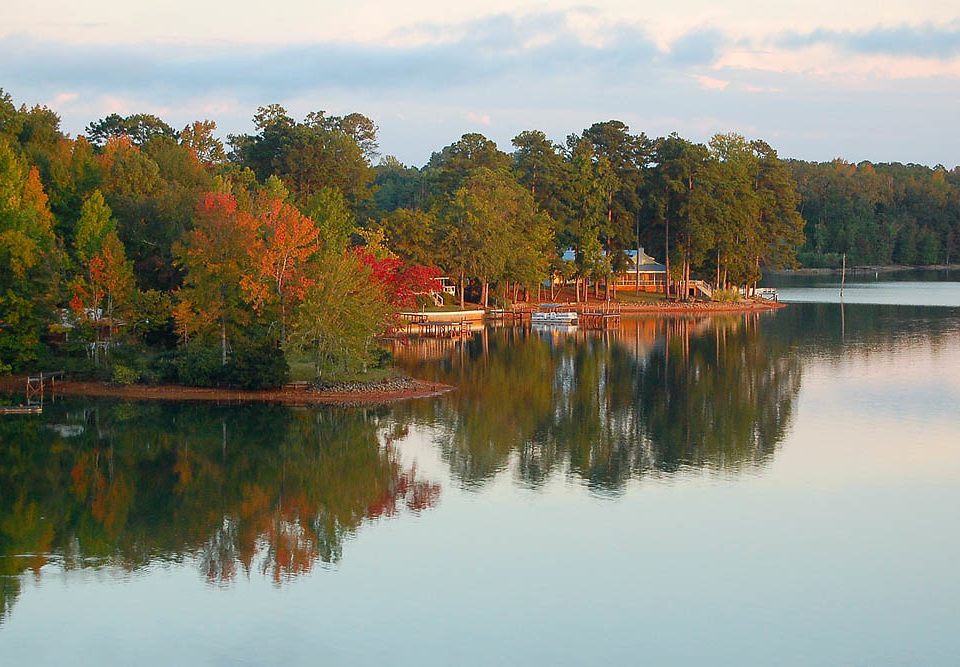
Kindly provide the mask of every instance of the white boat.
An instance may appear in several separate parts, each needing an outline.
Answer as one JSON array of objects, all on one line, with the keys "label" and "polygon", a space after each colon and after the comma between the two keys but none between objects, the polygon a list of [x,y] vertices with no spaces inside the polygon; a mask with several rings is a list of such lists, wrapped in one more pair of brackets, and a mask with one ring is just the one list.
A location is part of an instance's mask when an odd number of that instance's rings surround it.
[{"label": "white boat", "polygon": [[577,324],[578,316],[577,312],[571,312],[547,310],[533,312],[531,315],[531,324],[544,324],[572,326]]}]

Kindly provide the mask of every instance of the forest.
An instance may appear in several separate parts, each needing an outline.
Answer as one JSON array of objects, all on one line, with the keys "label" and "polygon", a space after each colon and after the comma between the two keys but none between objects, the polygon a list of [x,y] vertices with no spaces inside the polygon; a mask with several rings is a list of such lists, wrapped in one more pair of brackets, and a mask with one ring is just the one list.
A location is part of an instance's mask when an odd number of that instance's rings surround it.
[{"label": "forest", "polygon": [[80,137],[64,134],[58,114],[47,106],[19,104],[0,89],[0,374],[44,367],[82,372],[117,382],[169,382],[209,386],[268,387],[287,382],[292,366],[308,366],[320,378],[365,371],[385,362],[377,341],[401,309],[412,308],[441,274],[458,284],[458,298],[486,306],[537,297],[546,280],[575,283],[577,300],[590,283],[598,293],[627,262],[627,251],[641,246],[666,264],[673,282],[702,277],[724,291],[756,283],[764,270],[837,264],[844,253],[852,263],[940,264],[954,261],[960,222],[960,171],[909,165],[783,160],[769,144],[729,132],[700,145],[674,134],[652,139],[615,120],[599,122],[556,143],[536,129],[519,133],[506,151],[481,134],[470,133],[433,153],[427,164],[416,168],[380,152],[376,122],[357,112],[338,117],[318,110],[297,121],[279,104],[259,108],[253,116],[254,133],[219,137],[213,120],[198,120],[178,130],[153,114],[111,115],[90,123]]}]

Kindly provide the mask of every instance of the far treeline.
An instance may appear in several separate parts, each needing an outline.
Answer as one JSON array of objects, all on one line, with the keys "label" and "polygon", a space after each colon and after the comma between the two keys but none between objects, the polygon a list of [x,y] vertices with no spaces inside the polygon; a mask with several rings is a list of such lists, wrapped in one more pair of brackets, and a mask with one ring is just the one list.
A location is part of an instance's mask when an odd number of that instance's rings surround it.
[{"label": "far treeline", "polygon": [[308,366],[319,377],[360,372],[383,361],[375,339],[442,274],[459,286],[457,299],[488,305],[537,296],[545,280],[572,282],[578,300],[589,285],[609,292],[610,277],[627,267],[627,252],[641,245],[667,265],[673,282],[702,277],[727,290],[756,283],[764,269],[810,264],[830,264],[845,252],[852,262],[948,263],[953,257],[960,225],[960,173],[917,166],[783,162],[766,142],[720,133],[703,146],[674,135],[652,139],[615,120],[597,123],[557,145],[538,130],[519,133],[509,154],[481,134],[469,134],[438,151],[419,169],[379,155],[376,123],[359,113],[336,116],[314,111],[298,122],[279,105],[261,107],[254,116],[255,133],[218,140],[214,121],[198,120],[178,131],[155,115],[113,115],[90,123],[82,137],[63,134],[57,113],[45,106],[19,106],[0,89],[0,373],[74,364],[118,381],[170,381],[201,385],[274,386],[288,379],[292,365]]}]

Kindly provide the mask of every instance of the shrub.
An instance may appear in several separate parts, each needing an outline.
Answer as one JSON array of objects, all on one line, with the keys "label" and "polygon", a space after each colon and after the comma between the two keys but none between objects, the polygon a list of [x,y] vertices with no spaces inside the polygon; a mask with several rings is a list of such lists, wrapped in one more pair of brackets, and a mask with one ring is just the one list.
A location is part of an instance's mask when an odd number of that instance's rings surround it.
[{"label": "shrub", "polygon": [[251,344],[246,344],[235,349],[233,356],[226,369],[226,384],[246,389],[263,389],[280,387],[288,381],[289,373],[289,366],[283,351],[270,341],[258,341]]},{"label": "shrub", "polygon": [[188,344],[179,349],[174,361],[177,372],[177,380],[182,384],[190,386],[217,386],[222,382],[224,374],[224,368],[221,364],[220,349],[194,344]]},{"label": "shrub", "polygon": [[373,365],[374,368],[386,368],[393,362],[393,354],[389,349],[382,347],[376,347],[372,353]]},{"label": "shrub", "polygon": [[117,384],[124,385],[130,385],[136,383],[140,378],[140,374],[136,369],[120,364],[114,364],[112,371],[112,381]]},{"label": "shrub", "polygon": [[728,289],[718,289],[713,291],[711,300],[715,302],[732,303],[741,301],[743,297],[739,290],[735,288]]}]

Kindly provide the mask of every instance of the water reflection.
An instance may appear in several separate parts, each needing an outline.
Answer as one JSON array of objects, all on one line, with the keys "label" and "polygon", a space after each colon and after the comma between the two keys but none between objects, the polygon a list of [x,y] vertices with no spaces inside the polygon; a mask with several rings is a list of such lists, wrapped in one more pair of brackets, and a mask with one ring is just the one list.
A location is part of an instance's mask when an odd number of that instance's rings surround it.
[{"label": "water reflection", "polygon": [[425,340],[398,347],[395,355],[412,373],[459,386],[459,390],[440,401],[407,405],[395,411],[398,417],[435,425],[443,435],[437,439],[455,475],[468,487],[489,480],[516,458],[516,473],[524,483],[537,487],[559,470],[581,479],[598,492],[619,492],[630,477],[673,472],[687,465],[727,472],[762,465],[781,442],[788,428],[801,380],[801,361],[787,340],[762,336],[762,325],[773,316],[753,315],[744,317],[656,318],[625,320],[619,329],[604,331],[541,331],[522,328],[490,329],[465,345]]},{"label": "water reflection", "polygon": [[[251,575],[282,583],[342,558],[344,541],[369,521],[436,506],[446,471],[436,469],[429,482],[399,459],[413,434],[429,433],[458,487],[483,488],[506,470],[522,485],[548,494],[547,483],[562,476],[603,495],[623,494],[631,480],[706,474],[727,477],[764,473],[793,426],[801,384],[806,371],[805,406],[822,370],[888,357],[883,373],[942,347],[955,361],[960,319],[953,309],[800,303],[775,313],[743,316],[625,319],[619,329],[600,332],[505,327],[485,330],[465,344],[427,338],[397,347],[394,356],[413,375],[457,385],[458,390],[443,397],[372,410],[71,401],[47,407],[42,417],[7,417],[0,421],[0,624],[7,617],[25,582],[46,569],[101,568],[131,572],[157,562],[184,563],[217,587]],[[956,395],[940,385],[933,400]],[[434,532],[451,526],[435,515]],[[876,377],[862,374],[860,392]]]},{"label": "water reflection", "polygon": [[440,486],[418,478],[416,470],[403,467],[383,430],[383,412],[335,410],[294,410],[278,407],[87,403],[82,409],[75,404],[47,406],[44,422],[27,418],[7,419],[0,424],[0,620],[8,614],[21,589],[21,574],[31,572],[38,577],[45,564],[54,563],[65,569],[106,566],[132,571],[158,560],[193,558],[208,581],[222,585],[241,575],[260,573],[278,583],[307,572],[319,563],[333,563],[341,557],[343,540],[368,520],[430,508],[439,500]]}]

